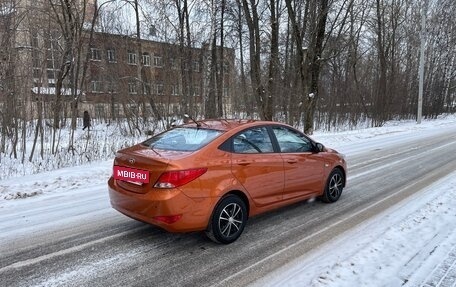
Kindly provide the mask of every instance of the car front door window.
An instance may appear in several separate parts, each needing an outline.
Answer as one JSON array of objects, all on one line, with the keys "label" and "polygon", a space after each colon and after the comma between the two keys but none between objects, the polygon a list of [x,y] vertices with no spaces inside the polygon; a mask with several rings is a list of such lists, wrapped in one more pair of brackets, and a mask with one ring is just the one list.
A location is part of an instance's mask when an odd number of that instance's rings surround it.
[{"label": "car front door window", "polygon": [[287,128],[283,127],[272,127],[273,131],[279,144],[280,150],[283,153],[309,152],[312,151],[312,144],[310,140],[303,135],[297,132]]}]

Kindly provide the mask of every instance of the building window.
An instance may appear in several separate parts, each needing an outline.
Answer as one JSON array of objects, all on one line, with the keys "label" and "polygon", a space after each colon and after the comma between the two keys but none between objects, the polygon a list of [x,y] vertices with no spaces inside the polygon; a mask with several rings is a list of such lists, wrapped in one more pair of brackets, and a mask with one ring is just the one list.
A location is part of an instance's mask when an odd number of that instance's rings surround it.
[{"label": "building window", "polygon": [[129,81],[128,84],[128,90],[129,94],[137,94],[137,86],[136,81]]},{"label": "building window", "polygon": [[157,67],[163,67],[163,60],[161,56],[154,56],[154,66]]},{"label": "building window", "polygon": [[157,84],[155,86],[155,94],[160,95],[164,95],[164,85],[161,83]]},{"label": "building window", "polygon": [[151,66],[151,58],[149,54],[147,53],[143,53],[142,58],[142,62],[144,66]]},{"label": "building window", "polygon": [[144,83],[143,86],[143,94],[148,95],[152,94],[151,93],[151,85],[148,83]]},{"label": "building window", "polygon": [[[54,60],[53,58],[48,58],[47,61],[47,69],[54,69],[55,65]],[[39,67],[38,65],[37,67]]]},{"label": "building window", "polygon": [[37,48],[39,47],[38,32],[37,30],[33,29],[31,32],[32,36],[32,40],[31,41],[32,47]]},{"label": "building window", "polygon": [[229,88],[228,87],[224,87],[223,90],[223,97],[228,97],[229,95]]},{"label": "building window", "polygon": [[91,91],[94,93],[99,93],[103,91],[102,88],[102,82],[100,81],[92,81],[91,84]]},{"label": "building window", "polygon": [[137,57],[136,53],[132,51],[128,51],[128,64],[132,65],[136,65],[137,63]]},{"label": "building window", "polygon": [[105,108],[104,104],[96,104],[95,107],[95,116],[98,118],[105,118],[106,116],[105,112]]},{"label": "building window", "polygon": [[171,69],[174,70],[178,70],[179,66],[178,68],[178,61],[174,58],[170,58],[169,60]]},{"label": "building window", "polygon": [[189,66],[189,61],[187,60],[185,60],[183,64],[184,64],[184,70],[187,71],[188,71],[190,67]]},{"label": "building window", "polygon": [[47,76],[48,80],[54,80],[55,78],[55,70],[53,69],[47,69]]},{"label": "building window", "polygon": [[112,103],[111,110],[111,116],[117,118],[120,116],[121,106],[119,104],[115,103],[113,105]]},{"label": "building window", "polygon": [[112,80],[107,82],[108,87],[107,85],[107,91],[111,93],[116,93],[118,89],[118,86],[116,81]]},{"label": "building window", "polygon": [[33,77],[36,79],[40,79],[42,75],[41,73],[41,69],[39,68],[33,68]]},{"label": "building window", "polygon": [[116,58],[116,54],[114,49],[108,49],[107,52],[107,56],[108,62],[113,63],[115,63],[117,61]]},{"label": "building window", "polygon": [[101,50],[96,48],[91,48],[91,60],[96,61],[101,61]]},{"label": "building window", "polygon": [[193,66],[192,64],[193,68],[192,66],[194,72],[200,72],[200,65],[199,61],[193,61]]},{"label": "building window", "polygon": [[33,57],[32,61],[32,65],[34,68],[38,68],[42,65],[40,65],[40,61],[38,57]]},{"label": "building window", "polygon": [[171,85],[171,95],[176,96],[180,94],[179,91],[179,86],[177,85]]},{"label": "building window", "polygon": [[200,96],[200,87],[198,86],[194,86],[193,89],[193,96]]}]

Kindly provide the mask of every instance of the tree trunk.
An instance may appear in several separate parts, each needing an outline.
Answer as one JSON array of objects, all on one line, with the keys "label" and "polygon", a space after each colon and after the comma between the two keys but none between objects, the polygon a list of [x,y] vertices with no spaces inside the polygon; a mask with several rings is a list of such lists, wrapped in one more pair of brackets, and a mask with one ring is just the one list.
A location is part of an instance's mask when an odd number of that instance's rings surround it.
[{"label": "tree trunk", "polygon": [[274,119],[274,98],[277,97],[278,90],[277,88],[279,80],[279,39],[278,21],[277,12],[279,8],[275,0],[270,0],[271,26],[270,60],[269,65],[268,93],[265,105],[265,119],[270,120]]},{"label": "tree trunk", "polygon": [[265,90],[263,85],[261,81],[261,48],[260,35],[259,18],[257,8],[257,4],[255,0],[250,0],[250,9],[247,0],[242,0],[244,12],[246,18],[249,31],[249,43],[250,65],[250,73],[252,85],[253,92],[259,111],[259,115],[262,120],[268,120],[265,108]]},{"label": "tree trunk", "polygon": [[310,81],[310,93],[307,98],[308,99],[307,110],[305,117],[304,129],[305,133],[309,134],[313,134],[314,124],[314,116],[316,107],[316,103],[319,96],[319,82],[321,67],[321,61],[323,49],[323,44],[325,36],[325,31],[328,13],[329,9],[329,5],[328,0],[322,0],[318,2],[320,3],[318,20],[316,28],[316,32],[315,45],[313,48],[313,58],[311,63],[310,74],[311,74]]}]

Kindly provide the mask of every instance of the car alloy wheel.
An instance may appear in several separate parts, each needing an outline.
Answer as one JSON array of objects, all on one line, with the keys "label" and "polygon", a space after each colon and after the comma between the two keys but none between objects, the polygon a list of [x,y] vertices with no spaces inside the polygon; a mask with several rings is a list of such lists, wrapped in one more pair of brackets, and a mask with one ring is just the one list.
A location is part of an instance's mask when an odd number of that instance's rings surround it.
[{"label": "car alloy wheel", "polygon": [[237,196],[231,194],[221,199],[214,212],[208,229],[206,232],[207,236],[212,240],[218,243],[228,244],[234,242],[242,233],[247,220],[247,211],[245,203]]},{"label": "car alloy wheel", "polygon": [[334,169],[331,173],[329,177],[323,194],[322,199],[324,202],[331,203],[337,201],[340,197],[342,193],[344,185],[344,177],[342,173],[339,169]]}]

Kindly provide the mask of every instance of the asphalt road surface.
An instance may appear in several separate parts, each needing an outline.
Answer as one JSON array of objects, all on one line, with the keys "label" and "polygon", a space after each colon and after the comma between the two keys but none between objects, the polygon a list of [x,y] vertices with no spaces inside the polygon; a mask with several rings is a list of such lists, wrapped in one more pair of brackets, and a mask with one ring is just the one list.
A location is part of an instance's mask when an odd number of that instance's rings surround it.
[{"label": "asphalt road surface", "polygon": [[[404,144],[383,144],[376,148],[348,157],[349,173],[348,184],[340,200],[332,205],[316,201],[304,202],[250,219],[240,239],[229,245],[220,245],[210,242],[202,233],[180,234],[170,234],[148,225],[130,219],[108,208],[106,186],[87,187],[80,198],[56,197],[51,199],[56,205],[45,207],[37,206],[11,213],[11,218],[22,216],[53,218],[45,223],[41,222],[42,230],[38,231],[34,228],[17,226],[17,235],[13,240],[6,235],[0,243],[0,286],[209,286],[244,286],[311,250],[402,200],[456,169],[456,133],[449,133]],[[68,218],[61,218],[62,210],[71,209],[77,210],[79,205],[83,211]],[[7,216],[1,219],[8,220]]]}]

